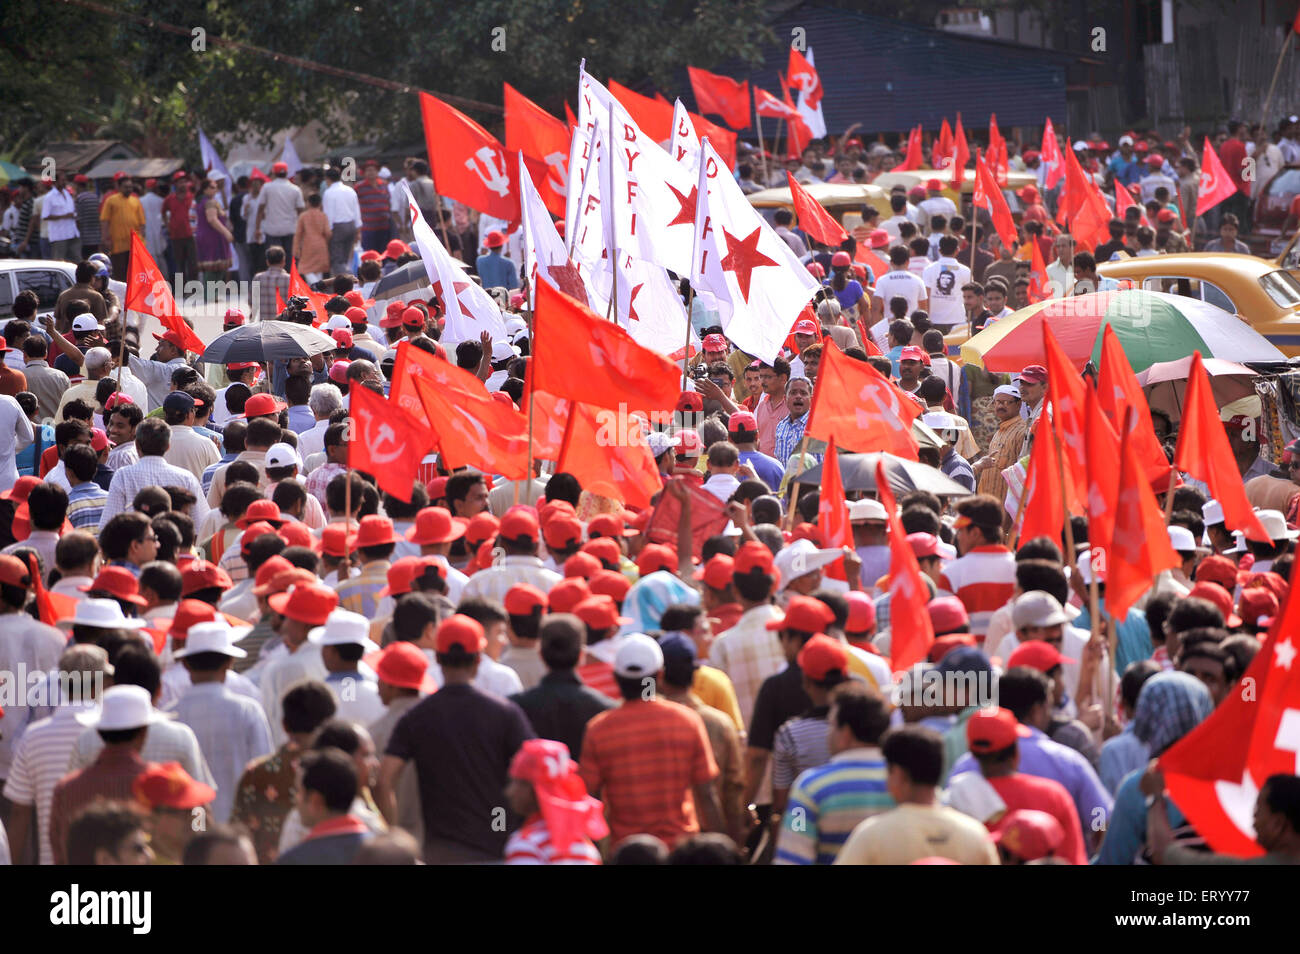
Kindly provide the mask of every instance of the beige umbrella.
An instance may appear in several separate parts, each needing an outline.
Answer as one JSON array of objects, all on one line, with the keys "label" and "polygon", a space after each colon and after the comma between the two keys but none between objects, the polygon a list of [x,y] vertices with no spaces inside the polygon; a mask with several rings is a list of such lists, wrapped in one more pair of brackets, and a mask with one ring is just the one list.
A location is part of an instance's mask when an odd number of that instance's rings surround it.
[{"label": "beige umbrella", "polygon": [[[1150,408],[1165,413],[1175,425],[1181,418],[1188,378],[1193,357],[1187,357],[1172,361],[1155,363],[1135,376],[1147,395]],[[1259,375],[1246,366],[1222,359],[1204,358],[1203,365],[1211,381],[1212,392],[1218,407],[1255,394],[1254,379]]]}]

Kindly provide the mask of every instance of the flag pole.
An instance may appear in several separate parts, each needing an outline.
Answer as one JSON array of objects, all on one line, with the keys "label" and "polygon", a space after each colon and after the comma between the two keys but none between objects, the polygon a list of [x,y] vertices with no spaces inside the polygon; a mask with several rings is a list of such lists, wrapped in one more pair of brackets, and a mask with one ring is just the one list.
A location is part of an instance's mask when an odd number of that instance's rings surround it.
[{"label": "flag pole", "polygon": [[691,268],[691,274],[688,280],[688,295],[686,305],[686,331],[683,355],[682,391],[686,390],[690,356],[689,352],[691,339],[693,304],[695,296],[695,276],[699,237],[698,216],[699,203],[707,188],[707,169],[703,145],[709,142],[706,135],[701,141],[700,158],[700,169],[697,182],[696,220],[693,224]]},{"label": "flag pole", "polygon": [[[609,305],[607,309],[606,320],[617,320],[617,308],[619,257],[617,245],[617,230],[615,226],[612,237],[613,243],[611,262],[611,295]],[[614,146],[614,114],[612,98],[608,106],[607,134],[610,147],[608,181],[608,189],[606,201],[614,202],[614,163],[616,159],[616,152]]]},{"label": "flag pole", "polygon": [[[528,440],[526,480],[531,484],[534,477],[533,440],[534,404],[534,392],[531,379],[531,355],[528,360],[529,366],[526,375],[528,386],[528,406],[527,410],[528,424]],[[518,504],[518,485],[516,485],[516,504]],[[536,504],[536,497],[530,503]]]},{"label": "flag pole", "polygon": [[766,150],[764,144],[761,123],[761,117],[758,108],[758,102],[756,93],[751,93],[754,109],[755,123],[759,147],[759,160],[762,170],[764,184],[764,188],[767,188],[770,181],[770,174],[767,164]]},{"label": "flag pole", "polygon": [[1293,30],[1288,29],[1281,48],[1278,57],[1263,107],[1260,123],[1261,127],[1267,127],[1268,112],[1285,55],[1292,44]]},{"label": "flag pole", "polygon": [[1173,510],[1173,506],[1175,486],[1177,478],[1177,468],[1171,465],[1169,476],[1169,485],[1166,493],[1164,505],[1164,519],[1166,524],[1169,523]]},{"label": "flag pole", "polygon": [[795,507],[796,493],[795,486],[804,469],[805,456],[808,439],[805,423],[805,432],[800,441],[798,449],[798,460],[796,472],[786,490],[791,493],[790,504],[787,510],[785,522],[787,530],[792,530]]}]

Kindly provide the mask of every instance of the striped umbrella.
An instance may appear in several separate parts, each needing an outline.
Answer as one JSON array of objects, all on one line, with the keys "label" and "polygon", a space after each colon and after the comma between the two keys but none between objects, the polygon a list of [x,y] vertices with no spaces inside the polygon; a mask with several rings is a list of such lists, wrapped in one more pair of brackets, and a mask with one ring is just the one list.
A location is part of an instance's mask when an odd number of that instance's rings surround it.
[{"label": "striped umbrella", "polygon": [[11,182],[30,177],[31,174],[19,166],[11,162],[0,160],[0,186],[6,186]]},{"label": "striped umbrella", "polygon": [[1189,357],[1197,350],[1206,358],[1218,358],[1241,363],[1285,361],[1287,357],[1242,319],[1198,299],[1147,290],[1127,289],[1040,301],[990,325],[961,346],[962,359],[993,372],[1016,372],[1028,365],[1044,363],[1042,323],[1049,320],[1055,337],[1077,368],[1082,369],[1089,360],[1099,361],[1103,327],[1112,326],[1134,371],[1139,373],[1154,364]]}]

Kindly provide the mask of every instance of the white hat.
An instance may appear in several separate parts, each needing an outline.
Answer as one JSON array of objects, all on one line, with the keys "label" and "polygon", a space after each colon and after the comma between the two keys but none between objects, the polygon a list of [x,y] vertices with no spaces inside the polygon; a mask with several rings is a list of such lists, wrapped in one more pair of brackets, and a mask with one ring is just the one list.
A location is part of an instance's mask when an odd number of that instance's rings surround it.
[{"label": "white hat", "polygon": [[994,391],[994,395],[1008,395],[1014,397],[1019,400],[1021,396],[1019,389],[1014,385],[1007,384],[998,386]]},{"label": "white hat", "polygon": [[671,436],[661,431],[651,431],[646,437],[646,442],[651,451],[653,456],[657,458],[675,447],[675,442]]},{"label": "white hat", "polygon": [[513,338],[519,331],[527,332],[528,327],[526,319],[518,317],[512,317],[505,319],[504,324],[505,331]]},{"label": "white hat", "polygon": [[922,415],[922,422],[936,431],[962,431],[968,429],[966,422],[946,412],[940,411],[930,411]]},{"label": "white hat", "polygon": [[1078,140],[1073,143],[1073,151],[1085,151],[1089,149],[1089,146],[1087,142],[1083,140]]},{"label": "white hat", "polygon": [[191,655],[208,652],[220,653],[235,658],[243,658],[247,656],[246,651],[232,644],[252,631],[252,626],[232,627],[224,618],[194,624],[189,628],[184,648],[173,653],[173,657],[179,659]]},{"label": "white hat", "polygon": [[337,330],[351,330],[351,323],[345,314],[333,314],[326,323],[325,331],[330,332]]},{"label": "white hat", "polygon": [[115,599],[99,598],[86,598],[77,603],[74,617],[58,620],[57,625],[62,628],[70,628],[77,625],[108,629],[143,629],[147,624],[143,619],[124,617],[121,605]]},{"label": "white hat", "polygon": [[506,361],[514,357],[519,357],[522,353],[520,348],[504,340],[498,340],[493,343],[492,354],[492,362]]},{"label": "white hat", "polygon": [[794,579],[819,569],[841,558],[843,554],[842,550],[832,548],[820,549],[809,539],[800,539],[783,548],[775,555],[774,564],[779,571],[783,587]]},{"label": "white hat", "polygon": [[268,449],[265,456],[265,467],[270,468],[275,468],[293,466],[298,466],[298,456],[293,447],[286,443],[277,442]]},{"label": "white hat", "polygon": [[1207,528],[1216,525],[1224,523],[1225,519],[1222,506],[1220,502],[1214,499],[1210,499],[1203,505],[1202,510],[1203,520]]},{"label": "white hat", "polygon": [[1133,145],[1133,139],[1129,136],[1125,135],[1120,137],[1117,144],[1121,146],[1126,145]]},{"label": "white hat", "polygon": [[1167,528],[1170,544],[1174,550],[1185,553],[1190,552],[1203,553],[1207,552],[1206,548],[1198,545],[1191,531],[1181,526],[1170,524]]},{"label": "white hat", "polygon": [[628,677],[652,676],[660,671],[664,664],[663,654],[658,643],[647,635],[635,633],[626,636],[621,640],[615,654],[613,665],[614,671],[617,675]]},{"label": "white hat", "polygon": [[1227,403],[1220,408],[1220,419],[1224,422],[1231,421],[1234,417],[1259,418],[1262,414],[1262,401],[1258,394],[1253,394]]},{"label": "white hat", "polygon": [[92,314],[84,313],[74,318],[72,324],[72,331],[75,333],[82,333],[103,330],[103,327]]},{"label": "white hat", "polygon": [[372,652],[381,648],[369,639],[370,622],[364,615],[341,609],[337,609],[330,613],[324,626],[317,627],[309,631],[308,638],[311,642],[320,645],[361,645],[365,652]]},{"label": "white hat", "polygon": [[1222,555],[1224,555],[1248,552],[1248,548],[1245,535],[1242,531],[1233,531],[1234,541],[1234,546],[1222,552]]},{"label": "white hat", "polygon": [[1292,530],[1288,528],[1285,518],[1281,511],[1270,509],[1256,511],[1257,518],[1272,541],[1289,540],[1294,540],[1300,537],[1300,530]]},{"label": "white hat", "polygon": [[870,499],[861,499],[848,502],[849,522],[873,520],[884,522],[889,518],[883,505],[878,500]]},{"label": "white hat", "polygon": [[951,561],[956,559],[958,555],[956,547],[949,543],[939,540],[936,545],[936,550],[939,557],[945,561]]},{"label": "white hat", "polygon": [[93,726],[102,731],[109,731],[137,729],[156,722],[165,721],[165,717],[153,708],[151,695],[147,689],[132,684],[109,687],[103,694],[100,705],[92,710],[76,714],[75,718],[82,725]]},{"label": "white hat", "polygon": [[1067,623],[1072,617],[1066,613],[1054,596],[1044,591],[1027,591],[1016,598],[1012,605],[1013,626],[1017,629],[1028,627],[1046,627]]}]

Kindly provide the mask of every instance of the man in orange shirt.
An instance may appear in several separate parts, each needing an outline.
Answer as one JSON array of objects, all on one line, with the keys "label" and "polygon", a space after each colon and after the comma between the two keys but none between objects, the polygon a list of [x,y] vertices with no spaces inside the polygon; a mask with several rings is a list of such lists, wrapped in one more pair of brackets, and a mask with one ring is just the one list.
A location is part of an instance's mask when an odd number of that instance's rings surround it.
[{"label": "man in orange shirt", "polygon": [[580,774],[590,793],[607,804],[612,846],[634,833],[655,835],[671,847],[682,838],[701,830],[725,831],[725,824],[713,780],[719,775],[703,721],[697,713],[656,695],[656,679],[661,675],[664,663],[662,651],[654,640],[640,633],[623,638],[614,659],[614,673],[623,701],[620,707],[597,715],[587,725],[580,761]]},{"label": "man in orange shirt", "polygon": [[133,191],[132,181],[127,175],[116,179],[117,192],[108,196],[101,209],[100,218],[103,223],[112,266],[112,277],[125,282],[128,278],[129,256],[132,232],[138,233],[143,240],[146,219],[142,204]]}]

